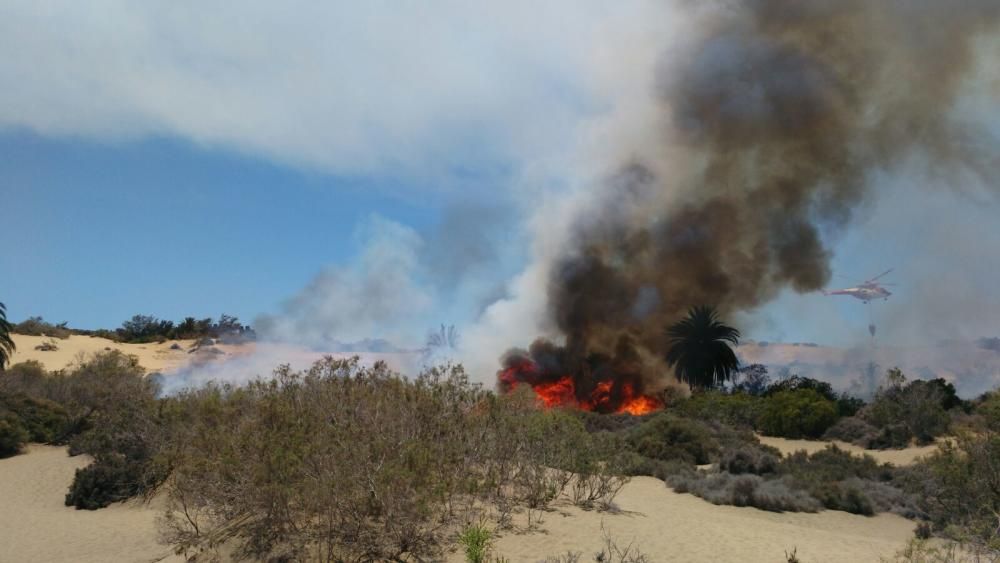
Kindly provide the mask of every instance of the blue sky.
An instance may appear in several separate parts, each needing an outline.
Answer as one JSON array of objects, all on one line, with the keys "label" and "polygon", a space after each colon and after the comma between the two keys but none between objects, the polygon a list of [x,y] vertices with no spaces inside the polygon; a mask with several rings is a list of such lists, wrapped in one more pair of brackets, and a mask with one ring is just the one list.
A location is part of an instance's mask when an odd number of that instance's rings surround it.
[{"label": "blue sky", "polygon": [[[474,324],[490,302],[508,296],[516,305],[497,311],[481,331],[503,344],[527,344],[539,327],[518,321],[538,313],[545,283],[524,266],[557,247],[564,208],[592,182],[651,142],[660,127],[651,82],[665,51],[692,31],[688,21],[661,2],[518,1],[488,5],[455,1],[379,3],[243,2],[238,11],[191,2],[152,4],[105,0],[95,6],[66,0],[44,10],[33,2],[0,2],[0,140],[0,214],[11,239],[0,254],[0,296],[15,321],[35,314],[83,328],[113,327],[137,312],[170,319],[234,314],[248,322],[263,314],[292,315],[289,330],[310,332],[322,325],[346,340],[367,336],[407,339],[438,323]],[[834,286],[848,285],[895,266],[896,296],[875,310],[888,338],[907,340],[1000,333],[1000,274],[987,259],[1000,242],[996,197],[965,188],[942,193],[918,163],[907,163],[870,179],[880,185],[847,230],[832,238]],[[854,344],[867,338],[867,311],[855,300],[788,293],[740,321],[754,339]],[[968,105],[977,117],[996,107],[991,89]],[[398,291],[375,291],[371,280],[392,279]],[[1000,131],[995,111],[990,128]]]},{"label": "blue sky", "polygon": [[323,265],[349,262],[359,249],[353,235],[359,223],[372,212],[423,230],[437,221],[438,209],[433,202],[389,195],[372,180],[343,178],[295,170],[260,159],[221,151],[204,150],[180,140],[146,139],[136,142],[105,144],[78,140],[51,140],[28,133],[7,132],[0,137],[0,168],[3,172],[5,229],[15,235],[14,242],[0,257],[11,318],[35,315],[85,328],[113,327],[133,314],[142,313],[173,319],[186,315],[213,316],[226,312],[248,320],[274,307],[308,282]]}]

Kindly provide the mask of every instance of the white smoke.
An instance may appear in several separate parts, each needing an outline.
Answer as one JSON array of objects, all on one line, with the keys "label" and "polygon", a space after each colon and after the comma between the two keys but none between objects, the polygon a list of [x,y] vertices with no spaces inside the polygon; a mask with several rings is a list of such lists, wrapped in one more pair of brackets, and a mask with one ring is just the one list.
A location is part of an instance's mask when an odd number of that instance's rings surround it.
[{"label": "white smoke", "polygon": [[420,256],[423,240],[413,229],[377,216],[371,216],[357,234],[363,249],[358,259],[347,267],[329,268],[317,276],[302,290],[286,302],[279,314],[258,319],[255,325],[261,337],[268,340],[297,343],[318,349],[335,350],[338,344],[370,338],[396,340],[412,335],[414,325],[425,323],[424,319],[431,313],[432,297],[420,280]]}]

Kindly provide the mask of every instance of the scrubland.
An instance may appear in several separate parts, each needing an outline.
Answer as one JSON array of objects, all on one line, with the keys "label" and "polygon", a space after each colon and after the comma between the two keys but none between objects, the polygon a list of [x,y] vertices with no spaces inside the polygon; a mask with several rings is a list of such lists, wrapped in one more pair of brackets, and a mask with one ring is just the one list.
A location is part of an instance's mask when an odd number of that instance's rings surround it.
[{"label": "scrubland", "polygon": [[[51,371],[32,361],[14,365],[0,376],[0,470],[6,488],[2,539],[29,560],[114,560],[97,554],[117,541],[119,552],[145,560],[174,553],[196,559],[356,561],[481,560],[590,560],[601,550],[604,560],[781,560],[787,550],[803,561],[852,561],[899,557],[917,560],[932,546],[960,545],[963,553],[995,558],[999,552],[995,528],[1000,459],[1000,397],[994,394],[963,402],[944,381],[911,381],[891,370],[876,396],[866,403],[834,393],[820,382],[797,377],[763,385],[664,396],[665,410],[643,417],[540,408],[527,386],[505,396],[471,383],[460,366],[442,366],[407,379],[380,363],[365,367],[356,359],[326,358],[303,372],[281,366],[272,377],[240,386],[208,385],[164,397],[135,357],[110,349],[67,369]],[[902,551],[916,534],[930,539]],[[43,530],[58,527],[54,542]]]}]

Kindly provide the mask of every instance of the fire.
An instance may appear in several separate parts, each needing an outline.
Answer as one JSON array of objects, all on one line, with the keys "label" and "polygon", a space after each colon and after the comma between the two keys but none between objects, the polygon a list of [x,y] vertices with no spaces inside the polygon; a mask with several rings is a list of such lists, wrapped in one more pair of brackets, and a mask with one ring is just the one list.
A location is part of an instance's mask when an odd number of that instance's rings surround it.
[{"label": "fire", "polygon": [[599,413],[626,413],[634,415],[643,415],[659,410],[663,405],[659,399],[637,391],[637,383],[622,377],[611,377],[599,380],[589,385],[570,375],[556,375],[546,372],[529,359],[517,362],[498,373],[499,387],[502,392],[510,392],[522,383],[528,384],[545,408],[570,407]]},{"label": "fire", "polygon": [[650,413],[660,409],[662,406],[662,402],[647,396],[638,396],[626,401],[619,410],[618,412],[626,412],[633,415],[641,415]]},{"label": "fire", "polygon": [[575,396],[575,391],[573,382],[570,377],[566,376],[552,382],[540,383],[533,386],[533,390],[546,407],[550,408],[573,403]]}]

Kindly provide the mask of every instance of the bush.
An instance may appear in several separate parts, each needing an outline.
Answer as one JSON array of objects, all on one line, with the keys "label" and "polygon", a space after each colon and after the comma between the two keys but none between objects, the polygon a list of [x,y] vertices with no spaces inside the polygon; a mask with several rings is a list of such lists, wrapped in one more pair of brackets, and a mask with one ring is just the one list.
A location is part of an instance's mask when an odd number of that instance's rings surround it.
[{"label": "bush", "polygon": [[851,416],[851,417],[842,418],[826,431],[823,436],[823,440],[838,440],[861,446],[861,447],[870,448],[875,444],[880,433],[878,429],[860,418]]},{"label": "bush", "polygon": [[633,452],[626,452],[624,455],[624,462],[622,468],[623,474],[630,476],[649,476],[666,481],[669,476],[678,474],[695,472],[695,468],[694,464],[677,459],[667,461],[648,458]]},{"label": "bush", "polygon": [[744,474],[762,475],[775,472],[778,467],[781,454],[776,449],[759,445],[748,445],[725,450],[722,454],[718,469],[735,475]]},{"label": "bush", "polygon": [[995,431],[1000,431],[1000,392],[995,391],[982,395],[975,407],[974,412],[982,417],[986,428]]},{"label": "bush", "polygon": [[982,556],[989,561],[1000,557],[1000,533],[997,529],[997,508],[1000,504],[1000,435],[992,430],[973,434],[965,434],[939,445],[937,452],[911,467],[902,479],[907,491],[913,494],[920,509],[925,512],[933,530],[944,537],[963,544],[966,550]]},{"label": "bush", "polygon": [[57,325],[54,325],[45,321],[40,317],[31,317],[24,321],[13,326],[11,332],[18,334],[36,336],[44,336],[62,339],[67,339],[73,333],[72,329],[67,328],[67,323],[64,322]]},{"label": "bush", "polygon": [[58,345],[52,340],[48,340],[34,347],[36,351],[58,351]]},{"label": "bush", "polygon": [[[797,452],[783,459],[779,467],[779,472],[788,478],[795,487],[806,491],[827,508],[865,515],[872,515],[878,506],[865,494],[865,487],[858,480],[868,480],[885,483],[890,483],[894,475],[894,469],[888,464],[879,465],[872,456],[855,456],[831,444],[825,449],[810,455],[803,451]],[[885,495],[887,491],[879,490],[880,494]]]},{"label": "bush", "polygon": [[58,442],[63,439],[70,426],[70,421],[67,412],[58,404],[48,400],[35,398],[21,393],[15,394],[10,394],[0,391],[0,411],[6,410],[19,419],[20,423],[28,433],[28,440],[35,442],[48,443]]},{"label": "bush", "polygon": [[65,377],[62,402],[71,414],[70,451],[72,455],[87,453],[95,458],[91,465],[77,472],[66,500],[67,505],[90,509],[100,508],[110,503],[155,489],[168,476],[170,467],[165,451],[178,414],[166,404],[157,402],[158,388],[154,381],[146,377],[136,358],[115,351],[96,354]]},{"label": "bush", "polygon": [[780,391],[767,398],[759,422],[759,428],[764,434],[789,438],[818,438],[837,421],[837,410],[834,402],[812,389],[798,389],[790,391]]},{"label": "bush", "polygon": [[865,402],[861,399],[844,393],[839,396],[836,401],[837,403],[838,416],[843,417],[853,417],[865,406]]},{"label": "bush", "polygon": [[125,500],[142,492],[142,478],[143,468],[140,463],[132,462],[120,456],[108,456],[97,459],[92,465],[76,470],[73,481],[65,499],[65,504],[80,509],[94,510],[105,507],[112,503]]},{"label": "bush", "polygon": [[663,461],[676,460],[696,464],[708,464],[719,454],[719,445],[708,426],[698,421],[679,418],[668,413],[660,413],[640,425],[631,429],[627,436],[628,443],[635,452],[646,458]]},{"label": "bush", "polygon": [[932,442],[935,437],[945,434],[949,430],[950,418],[944,406],[952,404],[958,399],[953,396],[954,388],[942,380],[922,381],[915,381],[905,384],[905,376],[897,369],[887,372],[888,384],[879,389],[873,401],[858,413],[859,417],[879,429],[880,433],[871,446],[880,448],[905,447],[914,439],[919,443],[924,444]]},{"label": "bush", "polygon": [[482,563],[489,560],[488,558],[492,543],[492,533],[485,525],[481,524],[476,525],[472,524],[466,526],[460,534],[458,539],[465,551],[466,559],[469,563]]},{"label": "bush", "polygon": [[12,413],[0,411],[0,458],[7,457],[20,453],[23,444],[29,440],[30,435],[18,417]]},{"label": "bush", "polygon": [[357,361],[328,358],[302,373],[281,367],[272,381],[254,381],[242,387],[209,386],[160,402],[179,412],[168,445],[176,450],[166,457],[174,472],[167,484],[166,538],[180,553],[213,548],[220,536],[231,537],[235,558],[310,560],[425,560],[438,558],[459,523],[474,521],[488,508],[501,527],[509,524],[513,511],[527,511],[529,518],[563,493],[582,506],[607,507],[628,478],[621,474],[629,457],[621,436],[606,432],[587,432],[582,416],[558,410],[538,410],[531,389],[498,396],[470,384],[461,368],[436,369],[408,379],[380,364],[362,368]]},{"label": "bush", "polygon": [[779,393],[790,391],[811,390],[819,394],[824,398],[831,401],[838,401],[838,396],[833,390],[832,386],[828,383],[814,379],[797,375],[793,375],[789,377],[773,383],[768,387],[764,394],[769,397]]},{"label": "bush", "polygon": [[733,475],[729,473],[707,473],[700,472],[695,474],[671,476],[667,482],[676,492],[693,494],[710,502],[719,505],[750,506],[774,512],[815,512],[822,509],[822,505],[807,493],[793,488],[784,479],[766,480],[756,475]]},{"label": "bush", "polygon": [[716,422],[740,428],[755,428],[761,413],[763,401],[759,398],[743,392],[728,394],[716,391],[707,391],[694,394],[689,398],[678,403],[675,409],[679,415],[699,420]]}]

